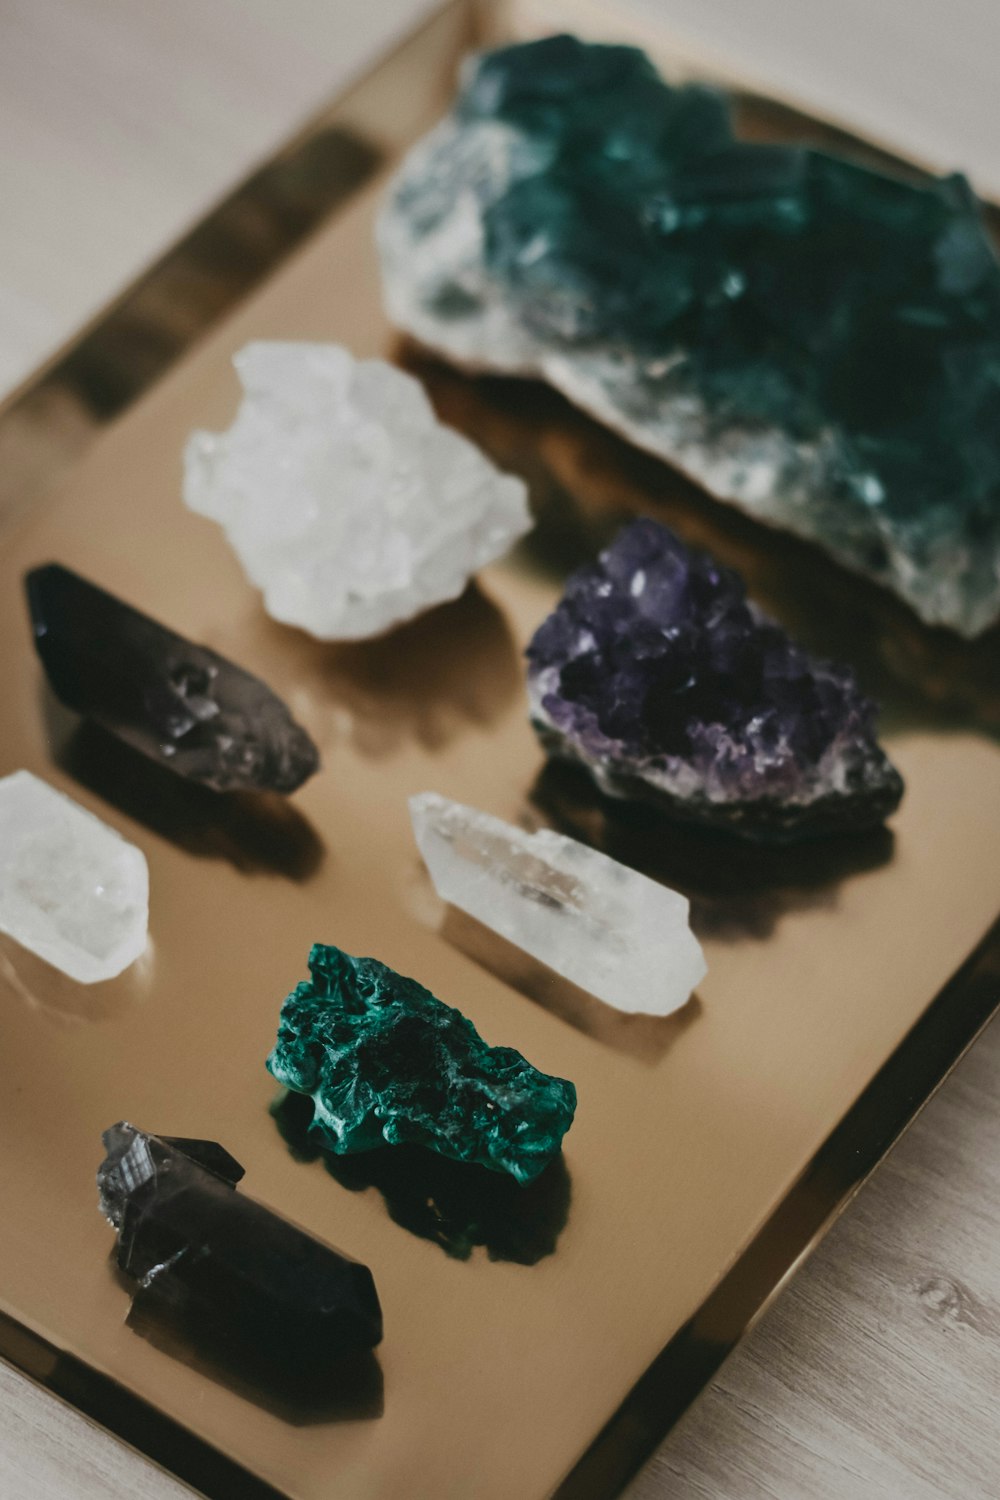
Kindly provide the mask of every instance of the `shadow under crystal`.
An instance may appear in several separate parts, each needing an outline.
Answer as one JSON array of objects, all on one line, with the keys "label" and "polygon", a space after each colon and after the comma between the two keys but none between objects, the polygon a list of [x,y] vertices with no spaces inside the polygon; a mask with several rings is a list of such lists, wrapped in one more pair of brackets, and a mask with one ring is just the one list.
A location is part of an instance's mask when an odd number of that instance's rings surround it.
[{"label": "shadow under crystal", "polygon": [[74,1024],[109,1020],[121,1014],[148,992],[153,975],[154,957],[152,941],[148,939],[145,951],[120,974],[103,981],[88,984],[74,979],[4,934],[0,934],[0,989],[6,989],[30,1008],[41,1012],[49,1019],[60,1024]]},{"label": "shadow under crystal", "polygon": [[943,627],[930,627],[890,591],[840,565],[817,545],[756,521],[728,503],[717,500],[665,462],[638,449],[574,407],[551,388],[530,380],[465,375],[407,341],[398,350],[399,361],[424,382],[440,418],[477,442],[502,467],[521,475],[528,483],[537,525],[521,546],[523,558],[561,584],[569,572],[591,559],[623,523],[642,513],[671,526],[688,545],[706,550],[742,575],[751,597],[807,646],[821,654],[853,665],[863,686],[882,708],[882,728],[897,731],[914,725],[944,730],[969,727],[1000,734],[1000,624],[970,641]]},{"label": "shadow under crystal", "polygon": [[477,1247],[484,1247],[489,1259],[530,1266],[554,1253],[568,1218],[571,1195],[570,1175],[563,1155],[559,1154],[533,1183],[522,1186],[509,1176],[474,1164],[459,1163],[416,1145],[401,1145],[341,1156],[323,1148],[311,1132],[314,1105],[308,1097],[289,1092],[277,1100],[270,1110],[280,1133],[297,1161],[321,1161],[330,1175],[351,1192],[375,1188],[382,1195],[391,1219],[413,1234],[436,1244],[450,1257],[467,1261]]},{"label": "shadow under crystal", "polygon": [[854,875],[883,866],[893,858],[894,835],[885,827],[779,846],[757,845],[721,831],[678,824],[653,807],[603,795],[583,766],[554,759],[545,765],[532,790],[532,799],[558,830],[683,893],[691,902],[691,926],[699,938],[726,941],[767,938],[785,912],[835,905],[838,883]]},{"label": "shadow under crystal", "polygon": [[699,1013],[702,1004],[694,995],[680,1009],[666,1016],[622,1013],[548,967],[476,919],[449,904],[441,928],[441,936],[483,968],[561,1020],[599,1042],[645,1063],[655,1064]]},{"label": "shadow under crystal", "polygon": [[99,727],[62,709],[47,691],[46,710],[54,759],[62,770],[123,813],[197,857],[225,859],[245,873],[272,872],[302,883],[315,874],[326,850],[313,827],[287,799],[274,792],[220,793],[186,781],[155,763]]},{"label": "shadow under crystal", "polygon": [[[458,599],[438,606],[372,640],[336,643],[323,642],[296,631],[295,650],[288,655],[297,700],[303,693],[315,706],[315,719],[334,709],[347,722],[350,741],[361,753],[378,759],[413,741],[431,749],[440,749],[468,727],[489,727],[522,688],[523,677],[516,645],[504,614],[474,582]],[[270,628],[288,633],[289,628],[273,624]]]},{"label": "shadow under crystal", "polygon": [[383,1375],[373,1351],[321,1358],[314,1349],[304,1350],[287,1341],[277,1344],[270,1330],[257,1329],[252,1322],[237,1325],[205,1319],[203,1308],[188,1307],[170,1276],[154,1278],[147,1287],[137,1287],[112,1264],[117,1279],[134,1296],[126,1322],[130,1329],[161,1351],[290,1424],[298,1426],[377,1419],[384,1411]]}]

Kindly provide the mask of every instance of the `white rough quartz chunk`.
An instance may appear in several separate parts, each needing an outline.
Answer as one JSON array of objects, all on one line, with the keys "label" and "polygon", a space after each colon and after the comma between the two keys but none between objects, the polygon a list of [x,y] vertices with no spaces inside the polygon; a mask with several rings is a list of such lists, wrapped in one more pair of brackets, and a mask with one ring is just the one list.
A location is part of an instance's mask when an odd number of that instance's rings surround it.
[{"label": "white rough quartz chunk", "polygon": [[530,833],[492,816],[427,791],[410,798],[410,811],[417,844],[439,895],[567,979],[620,1011],[664,1016],[682,1007],[707,971],[704,955],[688,924],[689,903],[683,896],[597,851],[548,829]]},{"label": "white rough quartz chunk", "polygon": [[249,579],[262,591],[269,614],[325,640],[368,638],[458,595],[479,569],[507,551],[530,527],[526,487],[518,478],[500,473],[471,442],[438,422],[421,384],[382,360],[357,360],[341,345],[256,341],[245,346],[233,359],[245,393],[233,427],[223,433],[194,432],[185,453],[184,498],[190,509],[221,523]]},{"label": "white rough quartz chunk", "polygon": [[143,853],[79,804],[23,769],[0,779],[0,929],[33,953],[79,982],[91,983],[112,978],[130,965],[146,948],[148,924],[148,868]]}]

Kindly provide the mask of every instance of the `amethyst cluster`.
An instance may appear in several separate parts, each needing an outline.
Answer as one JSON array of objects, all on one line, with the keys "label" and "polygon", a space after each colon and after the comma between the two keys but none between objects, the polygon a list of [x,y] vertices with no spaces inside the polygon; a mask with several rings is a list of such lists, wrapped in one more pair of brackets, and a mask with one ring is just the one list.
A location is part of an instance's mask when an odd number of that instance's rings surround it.
[{"label": "amethyst cluster", "polygon": [[537,630],[528,649],[532,720],[549,753],[582,762],[607,794],[653,801],[684,820],[725,828],[754,840],[778,841],[877,825],[898,806],[903,782],[875,739],[875,706],[862,694],[850,668],[812,657],[747,599],[742,579],[704,554],[690,551],[669,529],[647,518],[626,526],[596,562],[572,575],[560,604]]}]

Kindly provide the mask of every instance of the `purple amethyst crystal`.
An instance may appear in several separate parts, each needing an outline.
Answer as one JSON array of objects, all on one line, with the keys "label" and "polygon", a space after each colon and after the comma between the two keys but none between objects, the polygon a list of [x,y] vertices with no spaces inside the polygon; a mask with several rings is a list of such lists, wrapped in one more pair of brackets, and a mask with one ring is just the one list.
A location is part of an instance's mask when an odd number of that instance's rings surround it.
[{"label": "purple amethyst crystal", "polygon": [[677,817],[733,831],[752,840],[781,841],[877,825],[898,806],[903,782],[875,739],[875,707],[861,692],[850,668],[812,657],[747,599],[742,579],[704,554],[690,551],[668,528],[646,518],[626,526],[596,562],[573,574],[556,609],[540,626],[528,647],[532,723],[549,754],[582,762],[606,794],[655,802]]}]

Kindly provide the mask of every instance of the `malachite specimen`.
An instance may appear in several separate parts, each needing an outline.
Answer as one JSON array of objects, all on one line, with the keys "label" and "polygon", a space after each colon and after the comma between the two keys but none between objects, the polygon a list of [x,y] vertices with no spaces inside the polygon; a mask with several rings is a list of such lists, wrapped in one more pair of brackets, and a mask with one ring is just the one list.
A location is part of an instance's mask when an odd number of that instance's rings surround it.
[{"label": "malachite specimen", "polygon": [[283,1003],[276,1045],[266,1067],[282,1085],[314,1100],[313,1130],[322,1145],[338,1155],[405,1143],[420,1144],[451,1158],[509,1173],[522,1184],[534,1180],[558,1152],[575,1113],[576,1091],[571,1082],[539,1072],[511,1047],[488,1047],[467,1017],[435,998],[426,988],[373,959],[352,957],[335,946],[315,944],[308,958],[312,979],[299,984]]},{"label": "malachite specimen", "polygon": [[735,138],[727,96],[700,85],[669,87],[641,51],[557,36],[487,54],[470,64],[456,108],[408,157],[390,193],[379,229],[388,307],[397,324],[462,366],[542,377],[631,440],[680,466],[719,497],[822,544],[844,563],[897,591],[924,620],[976,635],[1000,616],[1000,268],[974,196],[963,176],[904,180],[804,146],[752,144]]}]

